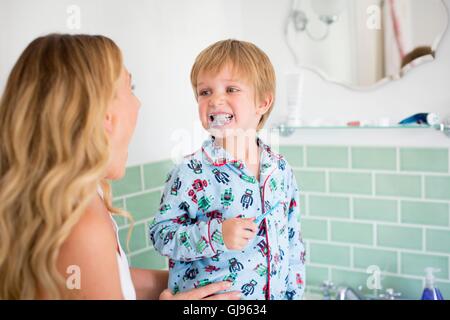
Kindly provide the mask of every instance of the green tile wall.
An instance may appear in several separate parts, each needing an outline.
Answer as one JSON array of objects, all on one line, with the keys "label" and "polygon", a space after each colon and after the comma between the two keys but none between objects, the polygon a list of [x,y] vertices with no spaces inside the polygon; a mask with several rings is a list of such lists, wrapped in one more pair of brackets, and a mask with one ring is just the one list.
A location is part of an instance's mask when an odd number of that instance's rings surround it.
[{"label": "green tile wall", "polygon": [[365,194],[366,195],[372,194],[372,177],[370,173],[359,173],[337,172],[331,172],[329,180],[330,182],[330,192],[335,193]]},{"label": "green tile wall", "polygon": [[307,191],[326,192],[326,176],[324,172],[316,171],[294,170],[296,180],[301,191]]},{"label": "green tile wall", "polygon": [[397,167],[396,162],[396,148],[382,148],[360,147],[351,147],[352,163],[352,168],[355,169],[396,170]]},{"label": "green tile wall", "polygon": [[376,194],[380,196],[389,196],[408,197],[417,198],[421,197],[422,188],[421,177],[417,175],[383,174],[376,174],[375,177],[376,190]]},{"label": "green tile wall", "polygon": [[[350,285],[356,288],[361,286],[367,290],[366,283],[369,275],[366,271],[369,266],[378,266],[381,271],[381,283],[384,288],[392,287],[403,294],[403,298],[419,300],[424,282],[424,267],[431,266],[442,270],[436,275],[439,286],[445,298],[450,299],[450,189],[449,150],[445,148],[416,148],[390,147],[289,145],[279,147],[280,153],[284,154],[294,170],[301,193],[300,200],[302,231],[307,247],[307,286],[318,287],[325,280],[331,280],[337,285]],[[167,258],[160,256],[151,246],[148,239],[148,225],[159,206],[161,192],[167,175],[174,165],[170,160],[128,167],[124,179],[113,183],[114,205],[125,209],[133,215],[135,223],[130,242],[128,255],[131,266],[144,268],[167,269]],[[118,224],[121,243],[125,245],[129,224],[123,217],[115,217]]]},{"label": "green tile wall", "polygon": [[348,148],[344,147],[337,147],[307,146],[306,151],[307,166],[311,167],[334,168],[348,168],[349,163],[348,160]]},{"label": "green tile wall", "polygon": [[309,215],[320,216],[334,217],[338,217],[343,218],[350,217],[350,199],[347,197],[340,197],[320,195],[310,195],[308,199],[309,207]]},{"label": "green tile wall", "polygon": [[425,197],[431,199],[450,200],[450,176],[425,176]]},{"label": "green tile wall", "polygon": [[396,200],[391,200],[368,198],[353,198],[353,210],[354,218],[357,219],[364,220],[381,221],[396,222],[398,218],[398,206]]},{"label": "green tile wall", "polygon": [[391,250],[377,249],[367,248],[355,247],[353,251],[354,265],[355,268],[366,269],[371,265],[375,265],[379,266],[381,270],[384,270],[391,273],[396,273],[398,269],[398,255],[397,251]]},{"label": "green tile wall", "polygon": [[433,172],[448,173],[448,149],[431,149],[409,148],[404,148],[400,150],[400,170],[405,171]]}]

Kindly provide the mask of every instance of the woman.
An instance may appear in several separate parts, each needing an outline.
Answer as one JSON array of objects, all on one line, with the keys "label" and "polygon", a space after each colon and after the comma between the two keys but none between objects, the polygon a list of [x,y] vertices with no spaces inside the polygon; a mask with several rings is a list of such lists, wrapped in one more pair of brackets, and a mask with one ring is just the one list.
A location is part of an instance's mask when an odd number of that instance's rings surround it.
[{"label": "woman", "polygon": [[[0,299],[33,299],[37,298],[92,299],[201,299],[227,288],[227,283],[217,283],[185,293],[173,295],[166,288],[168,271],[130,269],[117,237],[111,213],[126,215],[123,211],[112,207],[109,180],[119,179],[124,176],[128,145],[135,127],[140,101],[132,94],[131,77],[123,65],[121,52],[111,39],[100,36],[52,34],[35,40],[26,48],[12,70],[0,103]],[[237,292],[208,297],[212,299],[237,299]]]}]

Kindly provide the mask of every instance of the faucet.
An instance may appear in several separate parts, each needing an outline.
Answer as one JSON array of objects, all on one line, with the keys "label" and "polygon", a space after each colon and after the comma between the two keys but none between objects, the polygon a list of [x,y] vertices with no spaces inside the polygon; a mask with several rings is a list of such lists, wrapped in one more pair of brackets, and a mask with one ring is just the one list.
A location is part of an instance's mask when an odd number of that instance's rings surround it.
[{"label": "faucet", "polygon": [[336,299],[339,300],[366,300],[362,293],[358,293],[357,291],[350,287],[340,287],[338,290]]},{"label": "faucet", "polygon": [[332,293],[336,293],[336,300],[395,300],[400,298],[402,294],[400,292],[396,292],[393,288],[387,288],[384,293],[378,293],[378,290],[371,295],[363,293],[363,286],[358,286],[357,290],[356,290],[349,286],[340,286],[336,291],[336,286],[330,280],[326,280],[322,282],[320,287],[322,290],[322,300],[332,300]]},{"label": "faucet", "polygon": [[395,299],[400,297],[401,295],[401,293],[397,292],[392,288],[387,288],[384,294],[380,294],[379,297],[380,298],[384,300],[395,300]]},{"label": "faucet", "polygon": [[325,282],[324,280],[320,288],[322,289],[323,295],[323,300],[331,300],[331,291],[336,289],[335,284],[334,286],[333,282],[326,280]]},{"label": "faucet", "polygon": [[339,300],[376,300],[380,299],[381,300],[395,300],[400,298],[402,294],[398,292],[394,292],[396,291],[392,288],[385,289],[385,293],[378,294],[373,297],[369,296],[365,296],[361,291],[361,288],[358,288],[358,291],[357,291],[350,287],[340,287],[338,290],[336,299]]}]

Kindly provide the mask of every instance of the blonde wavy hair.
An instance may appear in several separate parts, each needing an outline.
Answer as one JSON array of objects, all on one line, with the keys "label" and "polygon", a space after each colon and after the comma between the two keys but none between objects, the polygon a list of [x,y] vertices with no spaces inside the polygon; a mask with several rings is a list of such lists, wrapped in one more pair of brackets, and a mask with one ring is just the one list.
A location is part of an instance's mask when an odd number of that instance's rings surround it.
[{"label": "blonde wavy hair", "polygon": [[28,45],[11,71],[0,104],[0,299],[32,299],[43,297],[50,299],[63,298],[62,289],[65,281],[56,266],[59,250],[82,215],[100,183],[104,193],[104,202],[110,212],[128,216],[124,211],[112,207],[110,184],[104,179],[109,159],[109,142],[103,126],[107,106],[113,98],[123,65],[121,51],[113,41],[103,36],[51,34],[36,39]]}]

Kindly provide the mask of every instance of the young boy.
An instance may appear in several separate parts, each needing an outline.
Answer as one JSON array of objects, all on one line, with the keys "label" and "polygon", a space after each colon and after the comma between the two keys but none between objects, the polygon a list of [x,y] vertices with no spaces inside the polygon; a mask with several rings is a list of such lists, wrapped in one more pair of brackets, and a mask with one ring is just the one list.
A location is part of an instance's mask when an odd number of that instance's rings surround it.
[{"label": "young boy", "polygon": [[232,282],[231,291],[240,290],[242,299],[301,299],[304,291],[305,271],[305,251],[297,219],[299,212],[299,193],[293,172],[284,158],[276,154],[257,137],[257,130],[262,128],[272,109],[275,92],[275,75],[272,64],[264,52],[251,43],[234,40],[226,40],[215,43],[200,53],[191,71],[191,81],[198,104],[200,119],[204,128],[210,131],[211,137],[203,143],[202,149],[187,157],[169,174],[161,201],[161,206],[150,227],[150,238],[156,250],[169,258],[169,287],[174,293],[225,280]]}]

